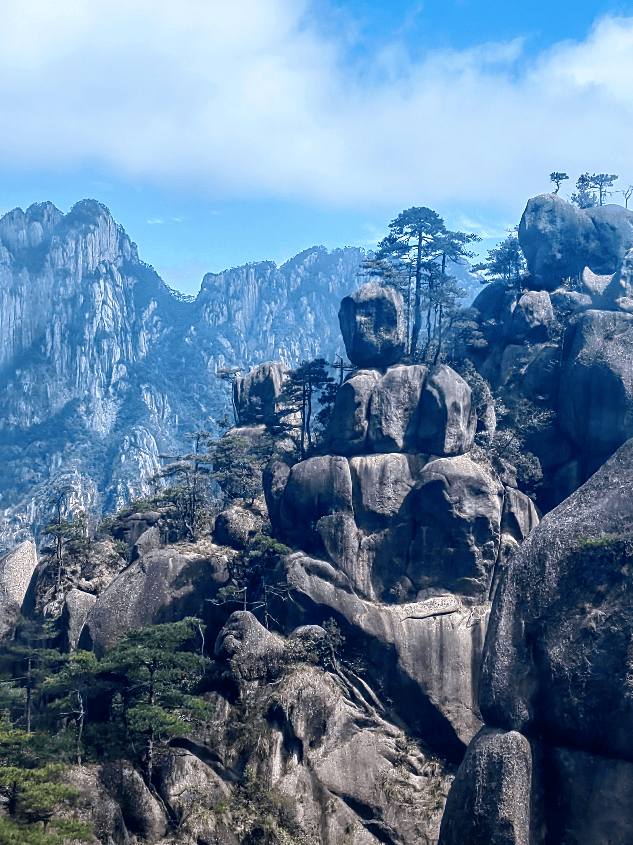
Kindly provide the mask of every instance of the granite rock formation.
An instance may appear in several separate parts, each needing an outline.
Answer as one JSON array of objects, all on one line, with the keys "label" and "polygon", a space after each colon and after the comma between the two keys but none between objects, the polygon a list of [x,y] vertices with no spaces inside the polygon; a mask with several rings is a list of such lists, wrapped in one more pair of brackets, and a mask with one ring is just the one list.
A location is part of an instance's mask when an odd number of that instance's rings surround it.
[{"label": "granite rock formation", "polygon": [[196,299],[173,293],[149,265],[139,259],[137,247],[102,204],[86,199],[65,215],[48,202],[12,211],[0,218],[0,454],[4,472],[0,488],[0,553],[35,535],[50,518],[50,501],[63,490],[68,492],[64,506],[69,515],[85,508],[94,520],[149,492],[148,480],[160,465],[160,453],[187,453],[186,433],[214,426],[213,420],[232,413],[229,385],[215,376],[217,368],[238,367],[252,387],[252,400],[257,391],[247,369],[263,360],[282,359],[291,367],[306,359],[344,352],[335,328],[337,308],[343,293],[354,289],[363,250],[350,248],[329,253],[322,246],[307,250],[279,267],[268,261],[205,276]]},{"label": "granite rock formation", "polygon": [[[633,767],[633,708],[630,691],[630,644],[633,633],[633,607],[627,578],[633,554],[633,507],[629,491],[633,468],[633,441],[629,440],[574,494],[545,517],[512,558],[495,597],[485,648],[479,692],[480,709],[488,728],[474,740],[455,782],[455,796],[448,801],[441,842],[445,845],[467,841],[520,843],[549,842],[576,845],[610,841],[626,841],[633,826],[633,813],[627,797],[631,794]],[[494,807],[507,807],[506,821],[494,813]],[[486,762],[496,753],[497,763]]]}]

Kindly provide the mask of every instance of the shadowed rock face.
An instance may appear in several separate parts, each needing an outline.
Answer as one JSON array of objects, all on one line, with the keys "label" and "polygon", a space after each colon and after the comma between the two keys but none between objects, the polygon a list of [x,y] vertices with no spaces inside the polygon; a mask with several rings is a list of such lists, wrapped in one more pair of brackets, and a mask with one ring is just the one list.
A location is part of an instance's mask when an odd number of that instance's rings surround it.
[{"label": "shadowed rock face", "polygon": [[488,727],[472,741],[450,793],[442,826],[441,845],[468,843],[551,843],[575,845],[631,841],[633,823],[633,698],[631,694],[633,623],[633,597],[630,587],[630,571],[633,564],[633,499],[630,494],[633,471],[633,440],[629,440],[576,492],[543,519],[511,559],[493,602],[480,682],[479,704]]},{"label": "shadowed rock face", "polygon": [[633,469],[633,441],[628,441],[592,478],[541,522],[513,557],[494,604],[482,673],[480,707],[488,724],[542,736],[557,744],[566,744],[593,753],[633,760],[633,701],[629,681],[633,668],[630,646],[633,636],[633,600],[629,586],[629,569],[632,563],[633,499],[629,493]]},{"label": "shadowed rock face", "polygon": [[603,455],[611,452],[633,435],[633,315],[609,311],[589,310],[577,324],[569,340],[567,359],[561,374],[559,392],[559,415],[561,427],[585,454]]},{"label": "shadowed rock face", "polygon": [[395,363],[401,358],[405,348],[404,313],[404,303],[400,293],[391,288],[385,288],[374,282],[369,282],[354,293],[342,300],[339,316],[341,331],[349,360],[357,366],[370,368],[374,367],[383,368]]},{"label": "shadowed rock face", "polygon": [[531,845],[530,826],[532,767],[532,756],[529,741],[518,732],[505,732],[485,727],[471,743],[450,791],[441,828],[439,845]]}]

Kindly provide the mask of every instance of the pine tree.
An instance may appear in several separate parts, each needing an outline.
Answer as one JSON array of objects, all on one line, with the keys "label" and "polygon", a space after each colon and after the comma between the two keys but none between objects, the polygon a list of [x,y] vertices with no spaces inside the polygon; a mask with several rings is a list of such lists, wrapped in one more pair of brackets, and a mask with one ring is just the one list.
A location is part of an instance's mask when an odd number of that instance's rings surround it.
[{"label": "pine tree", "polygon": [[188,734],[193,728],[193,720],[209,716],[205,702],[194,695],[209,660],[204,653],[204,626],[198,619],[186,618],[179,622],[152,626],[127,633],[116,646],[108,651],[99,663],[97,677],[110,703],[110,719],[119,720],[123,728],[125,742],[140,763],[147,783],[151,784],[156,749],[156,745],[166,744],[170,739]]}]

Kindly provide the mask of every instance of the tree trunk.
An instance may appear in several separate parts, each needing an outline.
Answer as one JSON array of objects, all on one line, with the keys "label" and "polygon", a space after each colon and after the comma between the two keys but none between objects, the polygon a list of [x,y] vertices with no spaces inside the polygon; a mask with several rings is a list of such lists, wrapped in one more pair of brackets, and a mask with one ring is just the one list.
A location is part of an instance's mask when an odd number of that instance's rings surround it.
[{"label": "tree trunk", "polygon": [[418,238],[416,262],[415,281],[414,316],[414,320],[411,338],[411,345],[410,354],[414,355],[417,348],[418,340],[421,329],[422,315],[421,303],[422,283],[422,237],[421,234]]}]

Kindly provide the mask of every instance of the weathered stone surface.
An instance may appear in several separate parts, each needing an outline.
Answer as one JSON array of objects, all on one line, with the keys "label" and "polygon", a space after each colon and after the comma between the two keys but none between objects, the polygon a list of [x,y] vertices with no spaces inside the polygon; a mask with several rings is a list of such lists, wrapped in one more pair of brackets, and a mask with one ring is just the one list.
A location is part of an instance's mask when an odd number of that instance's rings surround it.
[{"label": "weathered stone surface", "polygon": [[440,456],[455,456],[469,451],[472,447],[477,426],[477,415],[471,403],[471,389],[461,376],[448,366],[442,364],[433,368],[426,377],[420,403],[420,420],[417,432],[417,445],[420,451]]},{"label": "weathered stone surface", "polygon": [[555,321],[554,313],[549,294],[545,291],[528,291],[521,296],[512,312],[506,312],[504,324],[504,334],[511,343],[540,343],[547,340]]},{"label": "weathered stone surface", "polygon": [[35,545],[32,540],[26,540],[0,559],[0,638],[4,635],[19,616],[30,583],[38,563]]},{"label": "weathered stone surface", "polygon": [[146,530],[137,540],[132,549],[131,561],[133,561],[144,556],[151,551],[155,551],[161,547],[162,543],[160,529],[155,525]]},{"label": "weathered stone surface", "polygon": [[584,752],[568,748],[555,748],[548,751],[547,762],[556,779],[556,794],[544,794],[549,841],[567,845],[593,845],[605,843],[627,843],[633,841],[633,765],[629,762],[590,755]]},{"label": "weathered stone surface", "polygon": [[633,441],[629,441],[583,486],[542,520],[511,560],[495,599],[482,672],[480,702],[487,724],[534,734],[555,745],[567,745],[602,755],[633,760],[633,704],[629,679],[633,671],[630,644],[633,638],[633,603],[628,585],[632,557],[633,499],[629,493],[633,474]]},{"label": "weathered stone surface", "polygon": [[179,823],[186,823],[189,833],[208,842],[205,836],[213,835],[216,817],[212,811],[220,801],[227,798],[230,794],[229,789],[222,779],[205,762],[185,748],[170,748],[161,758],[156,767],[157,786],[160,796],[170,809],[173,818]]},{"label": "weathered stone surface", "polygon": [[527,262],[529,271],[536,285],[546,290],[555,290],[561,281],[567,278],[576,278],[589,263],[589,257],[598,247],[595,226],[583,211],[552,194],[543,194],[529,200],[520,222],[518,233],[519,241]]},{"label": "weathered stone surface", "polygon": [[579,277],[586,266],[596,275],[614,274],[633,243],[633,213],[617,205],[608,205],[592,209],[580,209],[551,194],[537,196],[529,200],[519,225],[519,241],[527,261],[529,270],[536,284],[546,290],[554,290],[563,279]]},{"label": "weathered stone surface", "polygon": [[118,521],[114,528],[114,535],[116,539],[124,541],[131,549],[143,534],[150,528],[156,526],[160,522],[161,516],[160,512],[156,511],[147,511],[145,512],[136,512]]},{"label": "weathered stone surface", "polygon": [[270,679],[278,673],[284,650],[284,643],[281,637],[269,631],[261,625],[253,614],[248,611],[234,611],[216,639],[214,651],[216,658],[229,662],[234,676],[240,680],[251,681],[259,679]]},{"label": "weathered stone surface", "polygon": [[526,845],[531,845],[534,841],[531,835],[532,752],[528,740],[516,731],[505,732],[485,727],[475,738],[469,747],[450,790],[442,822],[439,845]]},{"label": "weathered stone surface", "polygon": [[221,512],[216,519],[214,529],[214,539],[218,544],[231,546],[236,549],[245,549],[251,540],[261,529],[263,525],[263,520],[253,512],[237,506],[233,506]]},{"label": "weathered stone surface", "polygon": [[598,247],[593,250],[587,262],[588,267],[596,274],[602,275],[611,274],[617,271],[624,258],[633,245],[633,212],[615,204],[609,204],[599,207],[586,209],[585,213],[595,228]]},{"label": "weathered stone surface", "polygon": [[390,368],[374,387],[370,398],[370,417],[367,443],[370,450],[377,452],[395,452],[411,450],[416,447],[417,433],[420,417],[419,403],[428,368],[424,365],[401,365]]},{"label": "weathered stone surface", "polygon": [[185,544],[178,547],[148,553],[144,558],[133,563],[118,576],[98,598],[87,618],[80,642],[80,647],[93,648],[99,655],[126,633],[149,624],[177,621],[185,616],[206,616],[205,598],[212,598],[229,578],[226,558],[216,546],[201,550]]},{"label": "weathered stone surface", "polygon": [[339,315],[341,331],[349,360],[359,367],[386,367],[397,362],[403,354],[405,342],[404,317],[404,304],[401,294],[392,288],[380,286],[377,282],[370,282],[342,300]]},{"label": "weathered stone surface", "polygon": [[523,397],[531,400],[552,401],[556,395],[559,377],[561,352],[559,347],[553,344],[544,344],[524,345],[510,344],[504,349],[493,375],[493,383],[503,391],[503,395],[514,400]]},{"label": "weathered stone surface", "polygon": [[290,473],[290,467],[283,461],[277,458],[273,458],[267,465],[264,470],[262,478],[263,487],[269,518],[274,532],[278,534],[282,532],[281,511],[283,495]]},{"label": "weathered stone surface", "polygon": [[369,402],[373,388],[380,377],[380,373],[375,370],[362,370],[356,372],[342,384],[337,392],[333,410],[329,425],[327,436],[330,451],[337,455],[350,455],[362,453],[366,448],[366,441],[369,422]]},{"label": "weathered stone surface", "polygon": [[66,648],[70,651],[74,651],[78,644],[83,627],[89,612],[96,602],[96,596],[75,588],[66,593],[65,600],[64,611],[62,615],[62,622],[65,633],[64,639]]},{"label": "weathered stone surface", "polygon": [[444,590],[418,601],[395,605],[380,604],[362,599],[349,589],[347,579],[332,566],[296,552],[285,561],[285,573],[297,607],[304,608],[307,619],[317,610],[321,615],[331,610],[344,626],[344,635],[361,650],[371,667],[370,675],[379,680],[384,691],[392,700],[397,713],[425,737],[437,752],[448,755],[449,759],[459,761],[464,747],[482,726],[477,705],[477,679],[485,633],[489,604],[465,609],[459,597]]},{"label": "weathered stone surface", "polygon": [[34,571],[37,565],[37,554],[34,542],[27,540],[5,555],[0,560],[0,586],[5,597],[11,602],[15,603],[18,607],[22,605]]},{"label": "weathered stone surface", "polygon": [[568,319],[571,315],[592,307],[593,301],[589,294],[571,290],[564,288],[559,288],[550,294],[550,300],[555,313],[560,319],[564,320]]},{"label": "weathered stone surface", "polygon": [[398,454],[380,454],[355,457],[350,460],[353,490],[353,501],[355,522],[362,534],[357,558],[356,583],[361,572],[365,574],[366,580],[363,591],[364,596],[378,597],[395,586],[406,571],[409,546],[413,538],[414,524],[411,493],[422,461],[410,455]]},{"label": "weathered stone surface", "polygon": [[84,762],[82,766],[74,765],[69,767],[62,775],[62,780],[78,792],[77,808],[76,812],[80,821],[87,821],[92,824],[95,837],[104,845],[129,845],[131,838],[127,829],[120,806],[104,788],[104,783],[99,779],[99,767]]},{"label": "weathered stone surface", "polygon": [[633,250],[629,250],[623,259],[622,263],[601,295],[596,302],[596,308],[603,310],[622,310],[630,313],[633,309]]},{"label": "weathered stone surface", "polygon": [[416,537],[410,549],[407,575],[418,589],[429,587],[443,588],[465,595],[487,598],[499,549],[503,496],[503,486],[467,456],[431,460],[422,470],[416,500],[418,525]]},{"label": "weathered stone surface", "polygon": [[579,321],[569,342],[566,360],[561,374],[559,393],[559,423],[575,444],[589,454],[608,454],[633,435],[633,315],[614,312],[590,310]]},{"label": "weathered stone surface", "polygon": [[160,804],[147,787],[139,773],[135,771],[127,761],[119,761],[103,765],[100,774],[101,780],[106,788],[113,796],[121,808],[127,829],[131,832],[140,836],[149,843],[155,843],[165,835],[167,828],[167,821],[163,810]]},{"label": "weathered stone surface", "polygon": [[358,543],[353,515],[351,474],[347,459],[335,456],[318,456],[299,463],[292,467],[282,496],[280,512],[281,538],[290,545],[303,549],[309,553],[328,556],[348,574],[353,576]]},{"label": "weathered stone surface", "polygon": [[234,383],[233,388],[234,401],[240,426],[245,426],[273,421],[277,409],[278,399],[283,387],[283,382],[288,369],[286,365],[278,361],[273,361],[260,364],[243,377],[238,377]]}]

